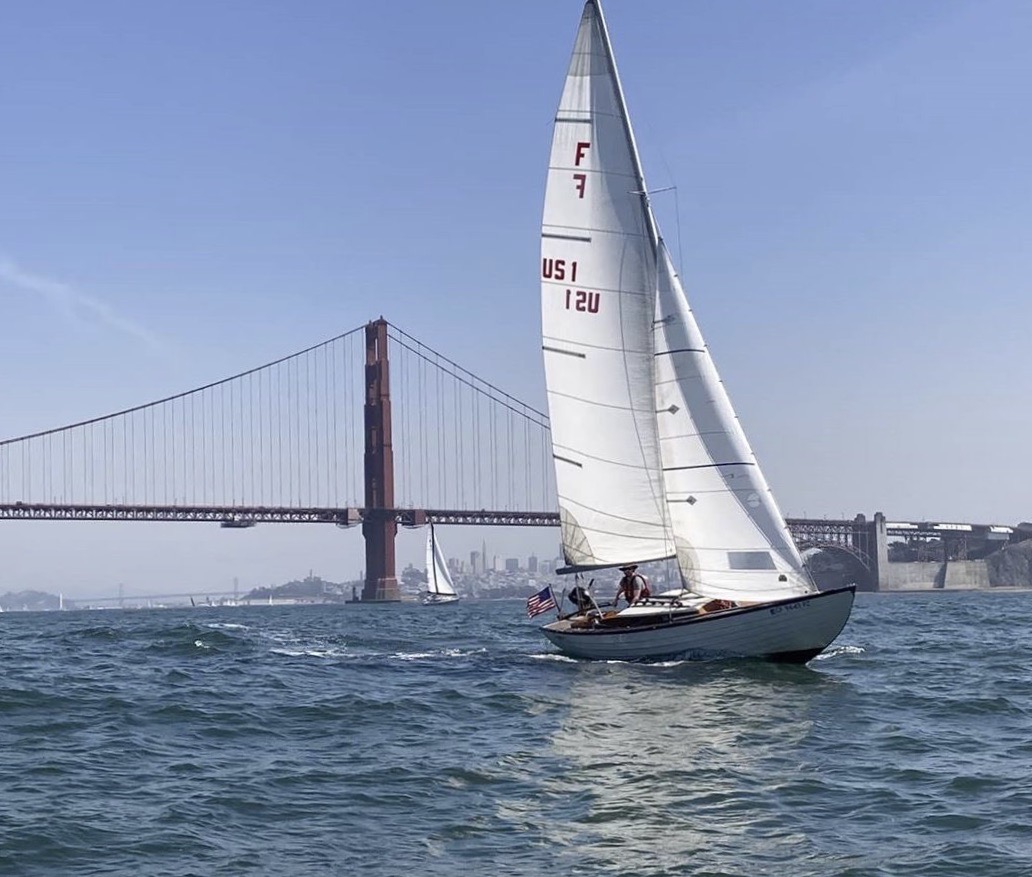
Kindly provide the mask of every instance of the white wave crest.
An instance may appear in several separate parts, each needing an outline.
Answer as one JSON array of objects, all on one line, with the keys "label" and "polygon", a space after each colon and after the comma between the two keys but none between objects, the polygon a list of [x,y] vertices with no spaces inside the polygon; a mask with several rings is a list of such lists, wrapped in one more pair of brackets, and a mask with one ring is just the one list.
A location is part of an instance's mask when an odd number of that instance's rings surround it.
[{"label": "white wave crest", "polygon": [[839,646],[829,649],[815,657],[814,660],[824,660],[843,655],[857,655],[865,653],[865,648],[858,646],[845,645]]}]

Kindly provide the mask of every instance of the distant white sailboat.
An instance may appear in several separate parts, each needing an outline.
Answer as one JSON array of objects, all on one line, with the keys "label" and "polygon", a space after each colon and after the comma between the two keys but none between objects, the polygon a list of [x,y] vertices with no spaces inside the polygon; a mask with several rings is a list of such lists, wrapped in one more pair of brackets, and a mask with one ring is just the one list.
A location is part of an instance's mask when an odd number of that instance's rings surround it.
[{"label": "distant white sailboat", "polygon": [[435,535],[433,524],[429,524],[427,529],[426,562],[427,590],[423,597],[422,605],[435,605],[456,602],[460,599],[455,590],[448,567]]},{"label": "distant white sailboat", "polygon": [[847,623],[854,597],[853,587],[820,593],[813,584],[737,418],[691,310],[653,214],[600,3],[587,0],[555,121],[542,228],[542,313],[544,358],[566,572],[595,570],[676,558],[684,588],[641,600],[620,612],[593,604],[543,627],[544,635],[570,655],[592,658],[630,658],[751,656],[805,662],[828,646]]}]

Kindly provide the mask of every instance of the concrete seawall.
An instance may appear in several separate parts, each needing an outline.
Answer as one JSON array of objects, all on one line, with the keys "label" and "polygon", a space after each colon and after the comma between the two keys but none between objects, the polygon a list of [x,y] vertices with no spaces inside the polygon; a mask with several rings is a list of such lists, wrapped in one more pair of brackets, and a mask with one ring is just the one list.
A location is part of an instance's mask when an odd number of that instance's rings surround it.
[{"label": "concrete seawall", "polygon": [[987,588],[991,587],[989,566],[985,560],[966,560],[962,561],[952,561],[947,564],[944,585],[944,589],[960,589]]},{"label": "concrete seawall", "polygon": [[912,562],[888,563],[882,568],[879,584],[879,591],[928,590],[958,590],[987,589],[991,587],[989,566],[985,560],[964,560],[945,563],[939,562]]},{"label": "concrete seawall", "polygon": [[886,563],[880,571],[878,586],[878,591],[917,590],[931,590],[941,587],[941,576],[943,564],[938,562],[907,562],[905,563]]},{"label": "concrete seawall", "polygon": [[869,541],[866,554],[870,576],[868,587],[884,592],[900,591],[975,590],[995,588],[1032,588],[1032,539],[1004,546],[983,559],[968,560],[895,562],[888,559],[888,541],[884,516],[880,512],[867,524]]}]

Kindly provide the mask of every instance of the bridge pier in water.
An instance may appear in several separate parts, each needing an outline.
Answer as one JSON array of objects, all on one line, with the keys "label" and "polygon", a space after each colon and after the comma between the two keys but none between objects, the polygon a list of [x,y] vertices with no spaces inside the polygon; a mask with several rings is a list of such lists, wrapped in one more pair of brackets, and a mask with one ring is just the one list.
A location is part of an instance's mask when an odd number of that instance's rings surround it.
[{"label": "bridge pier in water", "polygon": [[392,442],[387,323],[382,317],[366,325],[366,340],[364,434],[365,511],[362,528],[365,545],[366,571],[361,602],[398,602],[401,598],[395,567],[395,544],[397,529],[394,511],[394,471]]},{"label": "bridge pier in water", "polygon": [[876,512],[873,519],[869,524],[867,555],[872,577],[876,590],[882,590],[883,583],[888,577],[888,541],[885,515],[881,512]]}]

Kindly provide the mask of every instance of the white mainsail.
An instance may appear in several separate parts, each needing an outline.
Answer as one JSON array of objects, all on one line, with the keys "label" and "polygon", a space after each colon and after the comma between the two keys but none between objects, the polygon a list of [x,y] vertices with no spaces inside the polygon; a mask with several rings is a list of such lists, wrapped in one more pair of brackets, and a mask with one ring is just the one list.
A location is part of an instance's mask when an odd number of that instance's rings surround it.
[{"label": "white mainsail", "polygon": [[605,566],[676,556],[686,585],[700,595],[742,600],[766,600],[796,596],[815,590],[743,432],[694,319],[652,213],[602,13],[597,0],[587,0],[555,122],[542,228],[542,303],[543,345],[564,552],[568,563],[580,567]]},{"label": "white mainsail", "polygon": [[600,10],[594,2],[586,3],[555,121],[542,228],[542,312],[544,357],[564,554],[568,564],[584,569],[670,557],[675,553],[663,488],[653,389],[653,323],[656,280],[654,237],[641,172]]},{"label": "white mainsail", "polygon": [[426,561],[427,589],[429,593],[445,596],[452,596],[456,595],[449,570],[439,544],[436,540],[433,525],[429,523],[427,532]]}]

